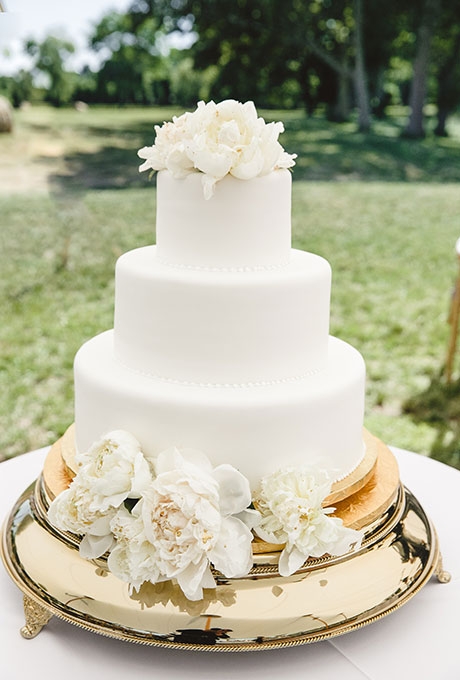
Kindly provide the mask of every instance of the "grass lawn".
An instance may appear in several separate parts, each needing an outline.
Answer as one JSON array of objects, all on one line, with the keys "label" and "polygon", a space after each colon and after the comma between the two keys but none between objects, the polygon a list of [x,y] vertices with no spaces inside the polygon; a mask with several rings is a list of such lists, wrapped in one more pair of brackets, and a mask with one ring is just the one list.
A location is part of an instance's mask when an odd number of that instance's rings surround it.
[{"label": "grass lawn", "polygon": [[[389,121],[377,123],[374,132],[366,137],[355,132],[352,125],[331,126],[318,119],[308,120],[299,112],[270,112],[273,118],[286,120],[285,147],[300,154],[294,174],[293,205],[294,246],[321,254],[329,260],[334,270],[330,330],[362,351],[368,369],[366,426],[388,443],[424,453],[460,468],[460,380],[446,386],[442,376],[449,330],[447,320],[450,292],[458,269],[453,247],[460,232],[460,127],[453,125],[451,138],[416,142],[399,140],[397,110]],[[138,175],[136,149],[153,141],[153,123],[171,118],[173,110],[123,109],[91,109],[84,113],[36,108],[17,113],[14,135],[0,137],[0,314],[0,457],[8,457],[53,442],[73,420],[73,356],[83,341],[113,324],[114,262],[124,250],[154,242],[155,190],[145,174]],[[460,356],[456,363],[456,377],[460,369]]]}]

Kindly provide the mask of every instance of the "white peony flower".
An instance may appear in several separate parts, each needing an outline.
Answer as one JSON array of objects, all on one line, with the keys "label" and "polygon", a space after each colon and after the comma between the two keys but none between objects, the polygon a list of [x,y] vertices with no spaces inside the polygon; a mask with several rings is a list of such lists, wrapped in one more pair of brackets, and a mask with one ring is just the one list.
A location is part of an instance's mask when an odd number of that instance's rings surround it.
[{"label": "white peony flower", "polygon": [[333,512],[333,508],[323,509],[322,502],[330,492],[331,484],[326,473],[315,469],[288,467],[263,478],[254,502],[261,515],[261,520],[255,528],[256,534],[265,541],[276,544],[286,544],[279,561],[279,573],[283,576],[287,576],[298,570],[309,557],[320,557],[326,554],[337,556],[361,545],[362,536],[360,532],[344,527],[341,519],[328,516]]},{"label": "white peony flower", "polygon": [[195,111],[186,113],[161,126],[155,126],[156,136],[155,143],[150,147],[144,147],[138,151],[138,156],[146,161],[139,167],[139,171],[168,169],[176,178],[181,178],[192,172],[200,172],[204,174],[203,185],[204,195],[207,200],[212,196],[216,183],[229,173],[242,181],[270,173],[273,169],[293,167],[297,155],[286,153],[278,140],[279,134],[285,129],[281,122],[266,124],[264,120],[258,116],[253,102],[240,103],[234,100],[226,100],[217,104],[212,101],[208,103],[199,102]]},{"label": "white peony flower", "polygon": [[48,511],[50,523],[60,529],[84,536],[80,544],[80,555],[89,559],[98,557],[115,545],[110,524],[118,508],[128,499],[139,499],[143,491],[151,482],[152,477],[149,465],[143,455],[138,442],[129,432],[115,431],[109,433],[93,444],[88,451],[77,456],[79,469],[69,488],[54,499]]},{"label": "white peony flower", "polygon": [[142,516],[142,499],[136,505],[130,513],[123,505],[114,516],[111,522],[111,529],[117,545],[111,550],[108,560],[108,568],[116,576],[129,584],[131,590],[139,590],[143,583],[150,582],[154,584],[164,580],[159,569],[157,548],[146,538]]},{"label": "white peony flower", "polygon": [[90,558],[99,557],[112,547],[114,543],[110,528],[110,522],[116,510],[112,508],[102,511],[94,503],[90,488],[75,478],[68,489],[57,496],[50,505],[48,512],[48,517],[51,524],[59,529],[85,536],[80,544],[80,553],[83,557]]},{"label": "white peony flower", "polygon": [[257,522],[259,514],[249,508],[251,497],[248,480],[230,465],[221,465],[214,469],[207,457],[199,452],[171,450],[161,453],[155,461],[153,471],[144,456],[136,439],[125,431],[114,431],[101,438],[85,453],[78,456],[79,469],[69,488],[57,497],[50,506],[48,514],[51,524],[60,529],[82,535],[80,554],[89,560],[109,552],[107,568],[119,578],[129,584],[131,590],[138,590],[145,581],[154,584],[175,578],[188,600],[200,600],[204,589],[215,587],[211,564],[229,578],[247,575],[252,566],[252,528]]},{"label": "white peony flower", "polygon": [[206,457],[198,452],[173,450],[161,453],[156,462],[157,475],[148,491],[144,494],[142,509],[145,536],[155,548],[157,564],[162,577],[169,579],[175,578],[187,598],[191,600],[201,600],[203,588],[216,587],[210,568],[211,563],[227,577],[234,577],[246,575],[252,567],[252,535],[248,527],[234,515],[244,511],[251,501],[248,481],[236,470],[230,466],[220,466],[214,470]]},{"label": "white peony flower", "polygon": [[129,432],[119,430],[108,433],[95,442],[88,451],[77,456],[77,461],[80,466],[77,475],[79,483],[84,484],[90,491],[93,506],[102,512],[112,508],[117,508],[128,498],[140,498],[143,491],[151,482],[152,477],[149,465],[142,452],[139,443]]}]

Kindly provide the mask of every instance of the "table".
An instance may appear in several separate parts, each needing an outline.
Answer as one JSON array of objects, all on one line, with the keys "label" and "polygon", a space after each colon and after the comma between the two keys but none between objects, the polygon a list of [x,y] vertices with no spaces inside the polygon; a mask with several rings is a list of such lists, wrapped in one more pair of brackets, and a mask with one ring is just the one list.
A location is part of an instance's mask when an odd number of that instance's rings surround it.
[{"label": "table", "polygon": [[[438,531],[445,568],[453,575],[450,584],[440,584],[434,578],[411,600],[395,612],[357,631],[326,641],[293,648],[235,654],[187,652],[131,644],[93,634],[54,618],[35,639],[25,641],[18,632],[24,621],[21,594],[0,564],[0,676],[6,680],[23,680],[26,676],[38,680],[63,677],[67,680],[81,680],[87,677],[115,680],[160,678],[166,680],[186,677],[191,680],[247,678],[254,680],[288,679],[329,680],[383,680],[404,678],[422,680],[455,680],[460,677],[460,531],[455,504],[460,495],[460,472],[441,463],[410,452],[392,448],[399,463],[402,481],[416,495]],[[0,520],[5,519],[19,495],[40,473],[48,449],[42,449],[0,464]]]}]

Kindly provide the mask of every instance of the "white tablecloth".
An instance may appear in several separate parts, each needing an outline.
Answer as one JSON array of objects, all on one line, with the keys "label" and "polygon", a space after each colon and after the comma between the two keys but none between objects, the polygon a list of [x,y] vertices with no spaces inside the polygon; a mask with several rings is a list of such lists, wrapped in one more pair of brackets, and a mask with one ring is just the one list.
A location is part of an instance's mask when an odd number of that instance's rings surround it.
[{"label": "white tablecloth", "polygon": [[[446,569],[452,574],[450,584],[440,584],[434,578],[411,600],[395,612],[357,631],[326,641],[294,648],[236,654],[188,652],[136,645],[102,637],[85,631],[54,617],[35,639],[25,641],[18,632],[24,621],[21,594],[0,564],[0,679],[5,680],[24,680],[27,676],[37,680],[100,678],[111,680],[199,679],[301,680],[401,680],[456,680],[460,677],[460,515],[456,505],[460,500],[460,471],[410,452],[393,449],[399,462],[403,483],[414,493],[437,528]],[[39,475],[47,450],[40,450],[0,464],[0,519],[5,518],[19,495]]]}]

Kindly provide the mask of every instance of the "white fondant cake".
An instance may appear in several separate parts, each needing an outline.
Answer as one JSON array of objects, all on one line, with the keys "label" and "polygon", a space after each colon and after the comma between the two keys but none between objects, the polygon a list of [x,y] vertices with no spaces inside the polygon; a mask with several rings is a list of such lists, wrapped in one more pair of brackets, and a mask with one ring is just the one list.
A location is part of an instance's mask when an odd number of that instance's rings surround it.
[{"label": "white fondant cake", "polygon": [[300,251],[293,251],[290,263],[273,271],[262,270],[241,272],[190,270],[171,267],[158,262],[156,246],[131,251],[118,260],[116,273],[115,320],[114,338],[116,358],[125,366],[153,376],[179,382],[217,385],[228,384],[268,383],[302,377],[326,368],[329,316],[330,268],[325,259]]},{"label": "white fondant cake", "polygon": [[277,142],[283,123],[265,123],[252,104],[227,100],[218,104],[199,102],[195,113],[186,113],[156,129],[155,144],[137,152],[145,161],[139,170],[157,170],[157,244],[125,253],[116,264],[115,327],[83,344],[75,359],[75,391],[76,471],[71,483],[50,505],[47,516],[54,527],[80,536],[79,555],[91,560],[106,555],[108,571],[128,584],[129,593],[145,584],[174,579],[188,600],[199,600],[216,582],[211,567],[228,579],[244,577],[253,569],[253,537],[280,548],[278,567],[280,576],[290,576],[310,558],[344,554],[360,548],[363,533],[344,525],[325,504],[333,482],[347,476],[361,462],[365,367],[361,355],[347,343],[329,336],[330,266],[322,257],[292,249],[290,221],[292,156]]},{"label": "white fondant cake", "polygon": [[276,169],[266,175],[244,181],[228,175],[220,179],[210,200],[205,200],[199,172],[177,179],[166,169],[158,173],[157,244],[126,253],[117,263],[114,330],[92,339],[79,350],[75,362],[75,414],[77,450],[84,451],[104,432],[119,428],[134,433],[146,455],[153,456],[170,447],[195,448],[205,453],[215,466],[225,462],[240,470],[255,488],[261,477],[283,466],[299,466],[310,463],[328,471],[334,481],[350,473],[362,459],[365,366],[361,355],[348,344],[329,336],[330,265],[322,258],[290,248],[291,175],[287,169]]},{"label": "white fondant cake", "polygon": [[291,172],[282,170],[244,181],[228,175],[216,185],[214,200],[206,200],[203,193],[202,179],[199,173],[191,173],[178,182],[169,172],[159,172],[157,179],[157,213],[156,226],[158,259],[182,267],[221,269],[276,267],[285,265],[289,262],[291,245]]}]

